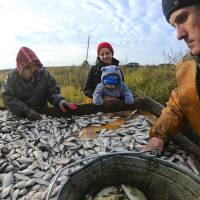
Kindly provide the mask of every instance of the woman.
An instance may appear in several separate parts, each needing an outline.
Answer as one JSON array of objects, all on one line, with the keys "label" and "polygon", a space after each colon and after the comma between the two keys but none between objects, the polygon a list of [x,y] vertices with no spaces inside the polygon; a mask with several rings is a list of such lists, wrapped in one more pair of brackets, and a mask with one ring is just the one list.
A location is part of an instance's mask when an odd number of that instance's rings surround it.
[{"label": "woman", "polygon": [[66,112],[68,108],[72,110],[76,110],[77,108],[75,104],[67,103],[60,93],[60,89],[57,84],[56,81],[43,66],[39,59],[34,52],[30,49],[26,47],[22,47],[19,51],[16,58],[16,62],[17,66],[16,69],[9,73],[7,78],[4,82],[2,88],[2,95],[4,103],[8,110],[15,114],[20,116],[25,117],[31,120],[36,120],[42,117],[32,107],[40,107],[44,106],[47,107],[47,101],[49,101],[52,105],[57,106],[64,112]]},{"label": "woman", "polygon": [[[113,65],[119,66],[119,61],[113,57],[114,53],[114,51],[110,43],[106,42],[103,42],[99,44],[97,48],[97,55],[96,64],[93,66],[91,68],[87,76],[84,86],[83,91],[85,95],[86,96],[92,99],[93,98],[93,94],[97,85],[97,84],[101,82],[101,77],[102,73],[101,68],[106,66]],[[121,70],[120,71],[122,75],[122,79],[124,82],[124,78],[122,73]]]}]

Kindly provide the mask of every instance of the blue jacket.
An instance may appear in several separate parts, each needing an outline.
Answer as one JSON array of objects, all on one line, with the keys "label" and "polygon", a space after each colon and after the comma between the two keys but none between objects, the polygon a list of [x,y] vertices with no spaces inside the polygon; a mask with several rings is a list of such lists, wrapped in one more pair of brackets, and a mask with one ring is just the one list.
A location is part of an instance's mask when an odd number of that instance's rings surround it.
[{"label": "blue jacket", "polygon": [[[94,92],[93,97],[93,103],[97,105],[99,105],[103,104],[103,100],[104,96],[116,97],[119,98],[124,99],[124,102],[127,104],[132,104],[134,101],[134,99],[131,91],[127,86],[122,80],[122,75],[119,69],[119,67],[112,65],[110,66],[104,67],[101,69],[102,73],[101,79],[101,83],[98,84]],[[110,75],[117,75],[120,80],[120,84],[115,87],[114,89],[107,89],[103,83],[103,79]]]},{"label": "blue jacket", "polygon": [[[83,91],[86,97],[92,98],[93,96],[93,94],[97,85],[97,84],[101,82],[101,74],[102,76],[101,68],[107,66],[99,59],[101,58],[97,57],[96,62],[97,63],[93,66],[91,68],[88,74],[84,84]],[[112,64],[117,66],[119,65],[119,61],[117,59],[113,58],[112,60]],[[121,71],[122,79],[124,81],[123,75]]]}]

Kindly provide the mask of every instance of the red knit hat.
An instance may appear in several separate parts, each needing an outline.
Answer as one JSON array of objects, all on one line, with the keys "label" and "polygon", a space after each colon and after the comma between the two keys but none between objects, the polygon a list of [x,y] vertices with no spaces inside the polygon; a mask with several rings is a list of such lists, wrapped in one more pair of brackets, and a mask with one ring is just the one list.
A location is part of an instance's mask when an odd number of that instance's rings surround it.
[{"label": "red knit hat", "polygon": [[99,52],[101,48],[107,48],[111,50],[113,56],[114,52],[114,51],[110,43],[106,42],[101,42],[103,43],[99,43],[99,45],[97,47],[97,55],[99,55]]},{"label": "red knit hat", "polygon": [[23,66],[25,66],[33,61],[37,61],[38,67],[41,68],[42,68],[43,65],[42,64],[36,54],[30,49],[26,47],[22,47],[18,52],[16,59],[17,65],[17,70],[20,71],[25,67]]}]

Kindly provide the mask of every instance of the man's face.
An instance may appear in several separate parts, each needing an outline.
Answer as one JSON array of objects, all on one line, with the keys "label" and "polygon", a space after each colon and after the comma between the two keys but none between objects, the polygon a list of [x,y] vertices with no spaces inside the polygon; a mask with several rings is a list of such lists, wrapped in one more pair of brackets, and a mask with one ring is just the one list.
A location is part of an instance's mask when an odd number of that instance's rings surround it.
[{"label": "man's face", "polygon": [[200,9],[197,8],[200,8],[200,7],[194,6],[188,6],[190,7],[186,7],[173,12],[170,17],[170,19],[169,21],[171,25],[175,27],[177,34],[177,38],[178,40],[182,40],[183,39],[186,43],[188,47],[191,51],[193,55],[199,55],[200,53]]},{"label": "man's face", "polygon": [[108,65],[111,65],[112,64],[112,60],[113,56],[111,50],[108,48],[101,48],[99,52],[99,57],[102,62]]}]

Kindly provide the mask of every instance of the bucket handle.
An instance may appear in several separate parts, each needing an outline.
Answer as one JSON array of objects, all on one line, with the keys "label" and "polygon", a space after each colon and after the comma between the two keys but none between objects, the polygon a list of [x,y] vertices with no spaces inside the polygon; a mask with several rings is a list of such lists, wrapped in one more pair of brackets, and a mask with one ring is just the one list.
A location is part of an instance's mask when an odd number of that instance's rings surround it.
[{"label": "bucket handle", "polygon": [[47,200],[49,200],[55,183],[62,172],[68,168],[73,167],[84,162],[92,159],[101,158],[107,157],[115,155],[142,155],[147,153],[151,154],[148,156],[153,157],[160,157],[161,155],[161,154],[160,150],[156,149],[149,151],[149,150],[141,152],[127,151],[114,152],[102,154],[100,155],[96,155],[85,158],[67,165],[60,170],[54,177],[54,179],[50,184],[48,187],[48,193],[46,199]]}]

